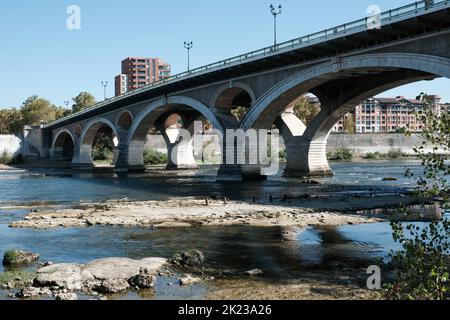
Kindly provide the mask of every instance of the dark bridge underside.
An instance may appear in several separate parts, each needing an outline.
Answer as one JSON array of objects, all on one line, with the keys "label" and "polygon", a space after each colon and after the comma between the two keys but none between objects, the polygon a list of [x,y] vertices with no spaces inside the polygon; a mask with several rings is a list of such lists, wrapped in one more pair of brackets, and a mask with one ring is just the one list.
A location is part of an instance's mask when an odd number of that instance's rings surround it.
[{"label": "dark bridge underside", "polygon": [[184,90],[248,75],[303,63],[311,62],[311,65],[318,63],[323,59],[350,53],[357,50],[374,48],[381,45],[429,34],[450,28],[450,9],[445,9],[420,16],[385,25],[379,30],[369,30],[335,39],[286,52],[277,52],[262,58],[226,68],[173,82],[160,87],[151,88],[138,94],[134,94],[119,100],[68,119],[46,127],[45,130],[52,130],[73,123],[141,102]]}]

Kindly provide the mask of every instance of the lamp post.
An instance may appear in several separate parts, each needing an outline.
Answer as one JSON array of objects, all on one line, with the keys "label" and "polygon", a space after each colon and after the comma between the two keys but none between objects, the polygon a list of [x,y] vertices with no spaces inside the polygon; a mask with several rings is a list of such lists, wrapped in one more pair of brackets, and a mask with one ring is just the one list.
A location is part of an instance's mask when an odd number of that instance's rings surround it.
[{"label": "lamp post", "polygon": [[193,47],[193,43],[192,41],[190,42],[184,42],[184,46],[186,50],[187,49],[188,65],[188,71],[190,71],[190,51]]},{"label": "lamp post", "polygon": [[282,11],[281,12],[282,6],[280,5],[278,6],[278,10],[271,4],[270,6],[271,12],[274,17],[274,50],[277,44],[277,17]]},{"label": "lamp post", "polygon": [[104,100],[108,99],[107,98],[107,91],[108,81],[104,82],[102,80],[101,84],[104,88]]}]

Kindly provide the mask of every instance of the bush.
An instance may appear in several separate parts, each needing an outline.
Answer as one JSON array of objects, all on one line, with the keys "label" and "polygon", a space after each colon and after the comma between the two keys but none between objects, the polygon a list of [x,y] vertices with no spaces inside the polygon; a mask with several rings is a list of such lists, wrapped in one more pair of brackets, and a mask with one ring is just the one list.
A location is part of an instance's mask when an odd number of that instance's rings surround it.
[{"label": "bush", "polygon": [[0,154],[0,164],[7,164],[11,163],[12,159],[12,157],[6,150],[4,151]]},{"label": "bush", "polygon": [[376,160],[384,157],[383,156],[383,155],[378,152],[372,153],[370,152],[366,154],[363,158],[369,160]]},{"label": "bush", "polygon": [[394,149],[396,150],[392,150],[388,152],[387,157],[387,158],[392,159],[398,159],[403,157],[406,155],[399,149]]},{"label": "bush", "polygon": [[153,150],[145,150],[144,153],[144,161],[145,165],[156,165],[167,164],[168,160],[168,156],[166,154]]},{"label": "bush", "polygon": [[111,161],[112,163],[113,157],[113,153],[110,149],[106,148],[94,148],[92,151],[92,157],[93,161]]},{"label": "bush", "polygon": [[335,152],[329,153],[328,154],[328,159],[334,161],[351,161],[353,158],[353,154],[351,150],[344,148],[339,148],[334,151]]},{"label": "bush", "polygon": [[435,221],[424,227],[414,224],[410,224],[406,226],[399,222],[395,222],[391,223],[394,231],[394,239],[402,245],[402,250],[390,253],[390,263],[395,269],[396,276],[393,282],[387,284],[384,288],[384,294],[387,299],[412,300],[445,300],[450,299],[449,273],[450,261],[450,243],[449,239],[450,229],[450,225],[448,219]]}]

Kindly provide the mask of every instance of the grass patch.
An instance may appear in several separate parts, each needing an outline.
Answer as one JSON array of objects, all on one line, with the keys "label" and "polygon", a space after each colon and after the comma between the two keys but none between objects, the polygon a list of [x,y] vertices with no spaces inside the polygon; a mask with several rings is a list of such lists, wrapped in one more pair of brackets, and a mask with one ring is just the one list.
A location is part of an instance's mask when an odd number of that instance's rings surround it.
[{"label": "grass patch", "polygon": [[351,150],[349,149],[343,148],[339,148],[332,152],[327,153],[327,156],[329,160],[334,161],[351,161],[353,158],[353,154]]},{"label": "grass patch", "polygon": [[30,284],[34,278],[35,278],[37,273],[35,271],[20,269],[22,270],[15,270],[5,271],[0,273],[0,287],[4,284],[10,283],[14,284],[16,288],[20,287],[24,287]]}]

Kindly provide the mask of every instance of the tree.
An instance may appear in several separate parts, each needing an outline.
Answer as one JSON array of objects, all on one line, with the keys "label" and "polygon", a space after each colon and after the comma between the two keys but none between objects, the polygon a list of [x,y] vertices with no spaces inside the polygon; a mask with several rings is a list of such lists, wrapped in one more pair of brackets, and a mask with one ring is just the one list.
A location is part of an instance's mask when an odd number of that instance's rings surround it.
[{"label": "tree", "polygon": [[14,109],[4,109],[0,110],[0,134],[16,134],[16,135],[21,133],[23,126],[23,118],[21,113],[20,110]]},{"label": "tree", "polygon": [[353,117],[354,116],[350,114],[344,118],[343,124],[343,128],[344,132],[351,134],[354,134],[356,130],[355,127],[355,122]]},{"label": "tree", "polygon": [[34,95],[28,98],[23,104],[20,110],[23,118],[23,123],[27,125],[38,125],[42,122],[47,123],[54,121],[57,117],[57,108],[53,105],[47,100]]},{"label": "tree", "polygon": [[305,125],[308,125],[315,117],[320,111],[320,105],[317,103],[311,102],[306,95],[302,95],[302,96],[298,98],[295,104],[294,108],[294,112],[297,117],[304,122]]},{"label": "tree", "polygon": [[[435,220],[424,226],[416,223],[403,224],[399,221],[392,221],[393,235],[395,240],[402,245],[402,250],[390,253],[391,263],[396,269],[395,279],[385,287],[385,296],[390,299],[402,299],[439,300],[450,299],[449,273],[450,265],[450,224],[448,218]],[[417,180],[416,195],[419,201],[427,201],[431,199],[439,200],[443,210],[448,209],[450,190],[448,183],[448,178],[450,174],[450,167],[448,163],[450,147],[450,115],[446,114],[436,117],[427,98],[426,94],[419,95],[428,107],[416,113],[416,120],[424,125],[421,135],[424,140],[423,144],[414,149],[418,157],[422,162],[423,173]],[[415,177],[409,169],[405,174],[410,177]],[[432,152],[425,151],[431,148]],[[411,135],[412,131],[406,134]]]},{"label": "tree", "polygon": [[87,92],[81,92],[78,96],[72,99],[75,102],[72,106],[72,113],[76,113],[91,107],[95,105],[96,103],[95,97],[91,94]]}]

